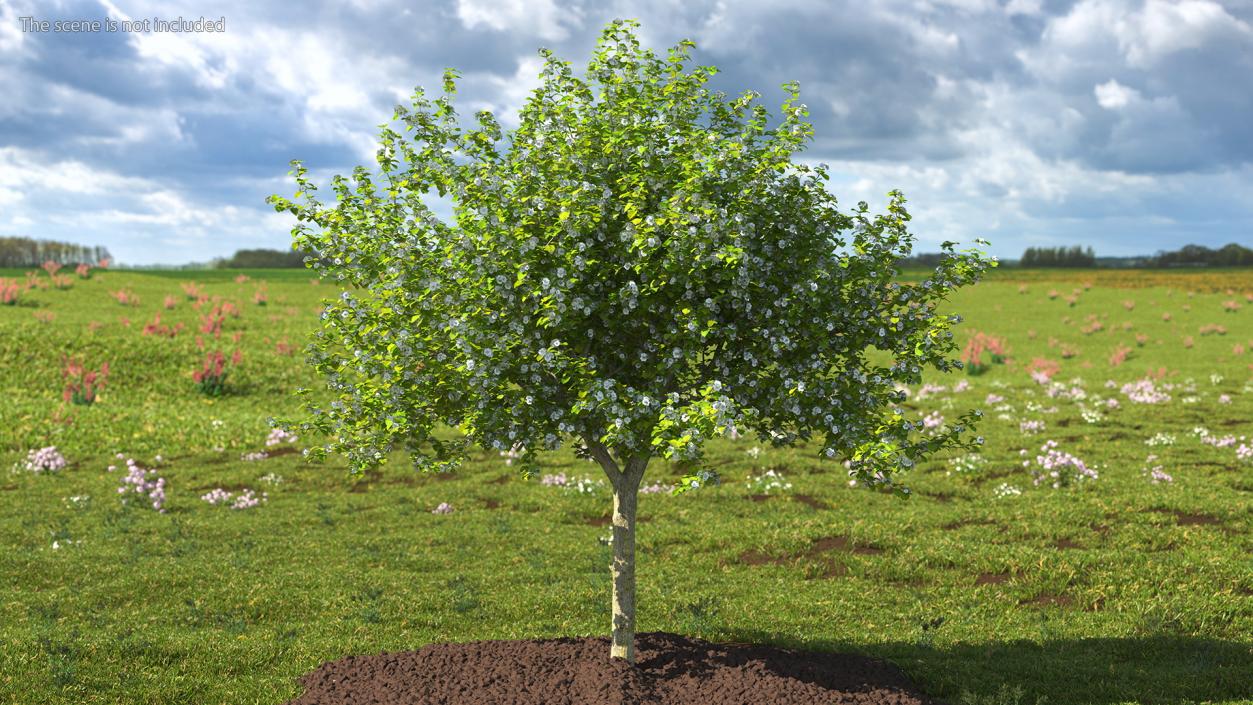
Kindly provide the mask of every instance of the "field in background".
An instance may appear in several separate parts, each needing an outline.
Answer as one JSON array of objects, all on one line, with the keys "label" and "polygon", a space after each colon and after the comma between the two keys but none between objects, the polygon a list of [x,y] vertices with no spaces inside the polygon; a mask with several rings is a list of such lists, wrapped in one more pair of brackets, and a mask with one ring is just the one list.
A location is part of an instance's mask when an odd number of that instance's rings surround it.
[{"label": "field in background", "polygon": [[[908,409],[935,426],[973,406],[985,410],[983,454],[936,459],[906,478],[916,495],[908,502],[851,487],[840,465],[817,459],[814,448],[775,449],[752,438],[718,441],[707,456],[725,483],[677,497],[656,491],[640,498],[639,630],[680,632],[710,639],[865,652],[892,659],[929,692],[955,703],[1251,702],[1253,677],[1253,516],[1253,428],[1253,275],[1245,272],[1004,271],[952,300],[963,342],[978,331],[1005,341],[1008,359],[980,375],[934,376],[911,392]],[[339,291],[297,270],[172,272],[103,272],[70,288],[25,291],[17,305],[0,308],[0,509],[0,703],[280,703],[296,694],[295,677],[344,654],[410,649],[435,641],[609,634],[608,493],[598,467],[562,452],[547,457],[548,484],[522,481],[501,455],[481,453],[464,470],[449,476],[417,476],[401,461],[354,481],[336,464],[308,466],[296,450],[310,439],[267,446],[268,417],[297,414],[292,388],[319,385],[300,353],[322,299]],[[126,457],[164,477],[167,513],[120,503]],[[62,404],[64,355],[111,370],[97,404]],[[227,395],[212,400],[199,394],[190,375],[213,350],[243,355]],[[38,474],[22,469],[28,451],[51,445],[66,456],[67,468]],[[254,508],[235,510],[200,499],[214,489],[266,497]],[[644,484],[673,482],[682,469],[654,461]],[[1096,475],[1054,489],[1049,467],[1074,476],[1082,466]],[[231,302],[217,337],[200,330],[222,302]]]}]

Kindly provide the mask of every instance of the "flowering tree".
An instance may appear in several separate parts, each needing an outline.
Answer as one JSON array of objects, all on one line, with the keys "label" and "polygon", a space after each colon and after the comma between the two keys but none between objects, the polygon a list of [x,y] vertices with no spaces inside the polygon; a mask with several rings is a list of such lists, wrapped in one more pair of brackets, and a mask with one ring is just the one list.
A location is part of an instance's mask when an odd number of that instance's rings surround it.
[{"label": "flowering tree", "polygon": [[[475,128],[462,126],[453,106],[457,73],[446,71],[443,95],[431,100],[420,88],[394,115],[411,139],[383,125],[376,176],[362,167],[332,181],[338,203],[323,207],[301,161],[293,161],[298,202],[274,195],[269,203],[296,216],[295,247],[314,253],[309,265],[350,288],[327,306],[309,356],[337,398],[326,408],[309,402],[310,418],[289,425],[334,439],[312,454],[344,453],[355,472],[385,462],[393,448],[407,449],[417,469],[444,471],[456,467],[469,445],[518,450],[524,476],[536,474],[536,453],[571,442],[576,452],[599,463],[612,485],[612,656],[634,662],[636,494],[651,458],[699,460],[704,442],[731,429],[752,431],[778,445],[815,441],[824,456],[847,461],[858,483],[908,493],[891,476],[943,448],[974,446],[962,437],[977,411],[926,437],[900,407],[899,383],[918,383],[924,367],[957,369],[950,325],[960,318],[936,313],[936,306],[951,290],[974,281],[993,262],[974,249],[958,255],[950,242],[933,275],[919,285],[899,284],[895,264],[912,250],[903,197],[894,191],[886,214],[870,217],[865,202],[846,215],[824,187],[827,170],[790,161],[813,133],[793,82],[776,125],[751,91],[733,100],[704,86],[716,68],[684,68],[692,42],[681,42],[664,59],[639,46],[632,22],[616,21],[605,29],[583,79],[545,49],[541,84],[521,110],[519,128],[506,133],[489,112],[478,112]],[[454,217],[441,221],[423,199],[433,192],[453,200]],[[682,478],[677,493],[717,476],[700,472]]]}]

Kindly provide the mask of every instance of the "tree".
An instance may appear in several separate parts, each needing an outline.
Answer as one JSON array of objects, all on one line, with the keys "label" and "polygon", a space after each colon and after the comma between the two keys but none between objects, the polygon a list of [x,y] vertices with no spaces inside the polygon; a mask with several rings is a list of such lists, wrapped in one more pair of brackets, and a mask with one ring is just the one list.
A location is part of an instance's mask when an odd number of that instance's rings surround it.
[{"label": "tree", "polygon": [[236,251],[232,257],[215,263],[216,268],[236,269],[281,268],[303,267],[306,254],[295,251],[284,251],[269,249],[242,249]]},{"label": "tree", "polygon": [[1018,265],[1025,268],[1030,267],[1094,267],[1096,263],[1095,253],[1090,246],[1086,248],[1076,245],[1069,248],[1062,247],[1052,248],[1040,248],[1030,247],[1025,250]]},{"label": "tree", "polygon": [[1196,266],[1223,267],[1253,266],[1253,251],[1235,243],[1231,243],[1217,250],[1212,250],[1205,246],[1190,244],[1172,252],[1159,251],[1150,261],[1150,266],[1161,267]]},{"label": "tree", "polygon": [[[916,286],[898,284],[896,264],[912,250],[904,197],[893,191],[886,214],[870,217],[865,202],[846,215],[826,188],[827,170],[790,161],[813,133],[793,82],[776,125],[751,91],[733,100],[704,86],[717,69],[684,67],[694,43],[683,41],[662,58],[639,46],[632,21],[615,21],[603,31],[583,79],[545,49],[541,83],[521,109],[519,126],[506,135],[490,112],[477,112],[476,127],[462,127],[453,106],[457,73],[446,71],[442,95],[432,100],[420,89],[393,116],[412,137],[381,126],[378,176],[358,166],[351,179],[333,178],[337,204],[323,207],[301,161],[293,161],[297,200],[269,197],[276,210],[295,214],[294,241],[323,275],[350,287],[328,305],[308,354],[335,398],[327,407],[305,400],[311,416],[285,425],[332,439],[311,454],[343,453],[355,472],[378,465],[402,447],[421,471],[455,469],[470,444],[493,449],[519,448],[524,477],[535,476],[538,452],[571,443],[577,454],[598,462],[612,485],[612,657],[635,661],[635,526],[638,489],[651,459],[699,461],[705,441],[735,428],[754,432],[778,446],[819,439],[824,457],[845,460],[860,483],[908,495],[892,474],[944,448],[976,446],[966,433],[978,411],[933,435],[921,435],[921,422],[906,419],[898,383],[920,383],[923,368],[958,369],[950,326],[961,317],[937,313],[937,303],[996,263],[975,249],[956,254],[950,242],[932,277]],[[455,203],[451,222],[436,217],[423,199],[434,191]],[[716,480],[716,473],[701,471],[683,476],[676,493]]]},{"label": "tree", "polygon": [[82,263],[93,265],[108,257],[108,251],[101,247],[88,247],[71,243],[9,236],[0,236],[0,267],[37,267],[50,260],[63,265],[76,265]]}]

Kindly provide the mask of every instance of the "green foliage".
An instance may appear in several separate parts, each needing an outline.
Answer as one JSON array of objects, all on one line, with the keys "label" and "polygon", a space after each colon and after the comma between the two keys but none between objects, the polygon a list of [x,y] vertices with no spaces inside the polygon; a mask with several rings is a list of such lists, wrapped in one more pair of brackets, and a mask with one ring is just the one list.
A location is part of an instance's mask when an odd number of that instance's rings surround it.
[{"label": "green foliage", "polygon": [[[951,325],[960,317],[936,314],[936,303],[995,263],[976,250],[955,254],[951,242],[931,277],[917,286],[901,286],[895,265],[912,249],[904,198],[893,191],[887,213],[871,217],[865,202],[846,215],[824,187],[827,171],[790,160],[814,134],[796,84],[791,82],[776,126],[751,91],[731,100],[705,87],[716,68],[685,68],[692,42],[681,42],[663,59],[639,46],[632,22],[616,21],[605,29],[583,79],[545,49],[540,84],[521,111],[519,128],[505,135],[490,112],[477,113],[477,128],[462,128],[453,106],[457,73],[446,71],[443,95],[431,100],[421,88],[395,114],[409,138],[383,125],[377,176],[358,166],[351,179],[334,178],[335,206],[321,205],[303,164],[293,162],[299,202],[272,195],[274,208],[296,215],[295,244],[318,255],[315,269],[356,289],[328,305],[312,358],[338,399],[298,426],[335,438],[322,452],[344,452],[356,471],[381,463],[394,446],[408,449],[418,467],[457,465],[469,441],[497,450],[524,445],[523,472],[533,473],[535,450],[558,448],[567,437],[609,448],[618,459],[649,457],[698,459],[704,442],[733,428],[752,430],[780,445],[820,437],[825,455],[851,459],[856,476],[869,485],[890,485],[892,472],[957,443],[974,418],[970,414],[943,434],[919,439],[899,408],[895,384],[918,382],[924,368],[953,369]],[[439,221],[423,200],[433,192],[452,198],[454,221]],[[434,434],[440,422],[464,431],[463,442],[439,441]],[[871,362],[872,350],[886,352],[889,362]]]}]

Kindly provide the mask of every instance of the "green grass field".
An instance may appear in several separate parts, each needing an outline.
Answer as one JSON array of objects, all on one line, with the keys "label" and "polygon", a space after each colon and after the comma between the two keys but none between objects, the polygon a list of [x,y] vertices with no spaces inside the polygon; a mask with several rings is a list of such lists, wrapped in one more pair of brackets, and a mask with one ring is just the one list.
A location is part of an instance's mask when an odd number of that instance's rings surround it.
[{"label": "green grass field", "polygon": [[[950,302],[964,316],[963,339],[977,330],[1006,340],[1009,360],[979,376],[936,376],[907,403],[920,416],[984,409],[982,457],[936,458],[906,478],[915,495],[907,501],[851,487],[842,466],[817,459],[815,448],[775,449],[752,438],[719,441],[707,456],[724,483],[675,497],[662,492],[640,496],[638,628],[733,641],[859,652],[893,659],[928,693],[957,704],[1253,703],[1253,458],[1241,459],[1253,430],[1253,275],[1246,273],[1001,272]],[[608,492],[604,484],[575,489],[523,481],[498,453],[481,453],[460,473],[418,476],[401,461],[360,479],[347,478],[342,464],[309,465],[287,443],[267,448],[268,417],[296,414],[295,387],[319,385],[300,354],[322,298],[339,293],[331,282],[313,284],[307,271],[233,272],[103,272],[66,290],[32,289],[0,314],[0,703],[281,703],[297,694],[296,677],[343,654],[413,649],[430,642],[609,634]],[[126,470],[120,453],[166,479],[166,513],[123,501],[117,490]],[[1046,440],[1085,462],[1099,477],[1057,488],[1032,477]],[[111,370],[96,404],[62,403],[62,356]],[[212,400],[199,393],[190,375],[214,349],[243,354],[227,395]],[[544,473],[603,480],[596,465],[559,452],[546,457]],[[261,505],[237,511],[200,499],[215,488],[269,493]],[[198,331],[215,298],[238,304],[218,339]],[[55,445],[69,463],[57,472],[24,470],[28,451]],[[1139,404],[1129,386],[1149,374],[1168,401]],[[682,469],[654,460],[644,484],[673,482]],[[1027,368],[1039,357],[1059,365],[1050,382],[1034,381]],[[159,313],[161,325],[185,327],[172,337],[142,333]],[[196,281],[205,300],[197,310],[180,286]],[[783,476],[775,488],[748,481],[769,471]],[[133,307],[114,300],[121,289],[139,298]],[[263,282],[268,305],[252,303]],[[1172,478],[1153,483],[1153,467]]]}]

